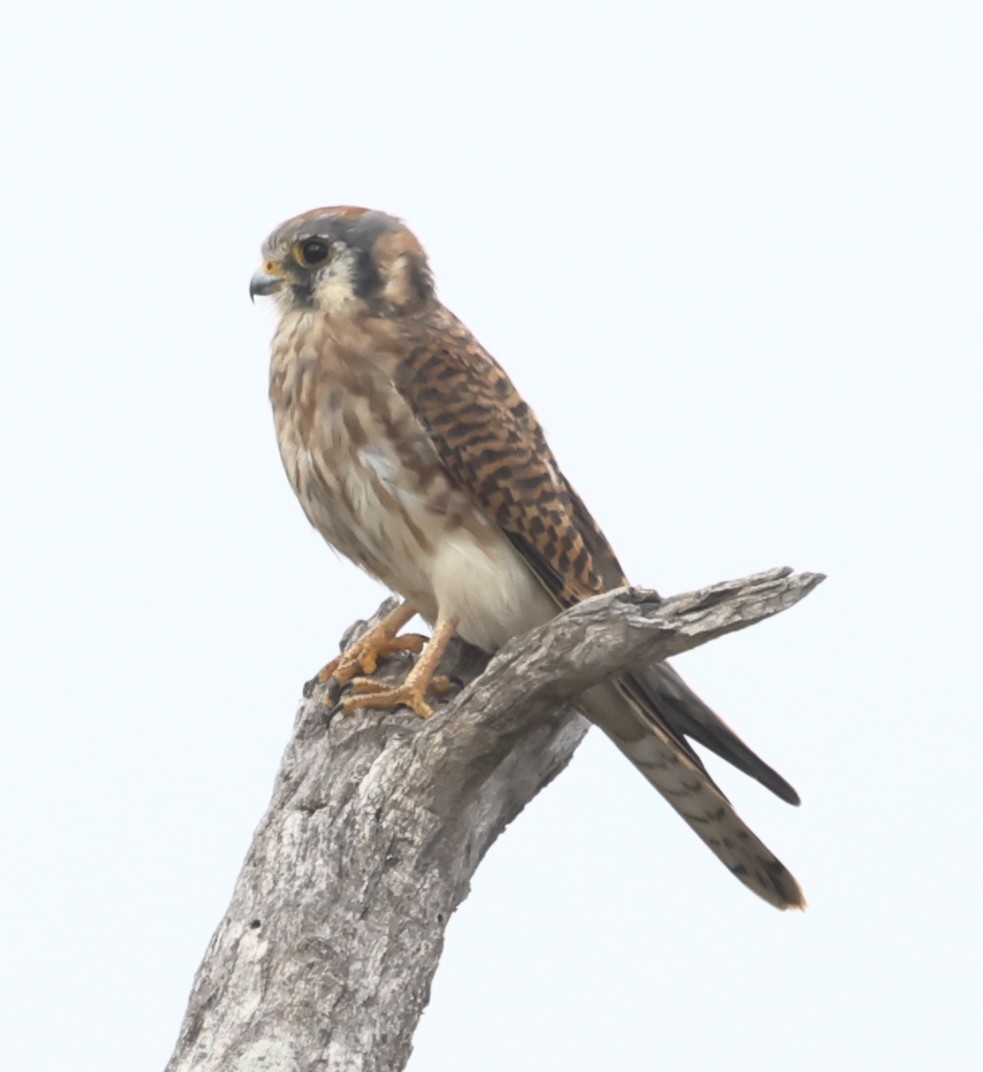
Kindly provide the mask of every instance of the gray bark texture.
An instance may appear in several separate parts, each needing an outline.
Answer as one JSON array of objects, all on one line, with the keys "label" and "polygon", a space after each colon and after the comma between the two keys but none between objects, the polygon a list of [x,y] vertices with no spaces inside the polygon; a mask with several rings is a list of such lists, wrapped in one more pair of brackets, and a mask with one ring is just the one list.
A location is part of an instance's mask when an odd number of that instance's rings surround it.
[{"label": "gray bark texture", "polygon": [[[491,660],[456,641],[441,668],[464,687],[438,705],[432,718],[424,722],[404,710],[331,717],[335,697],[322,685],[308,684],[275,784],[272,801],[255,834],[229,908],[204,955],[168,1072],[398,1072],[410,1057],[412,1034],[428,999],[449,918],[468,893],[471,877],[488,848],[523,807],[565,767],[589,726],[570,703],[581,690],[628,667],[659,661],[785,610],[819,584],[821,574],[793,574],[787,567],[665,599],[648,590],[627,587],[581,603],[511,643]],[[405,674],[412,657],[400,654],[383,663],[378,676],[396,681]],[[343,638],[355,639],[369,623],[359,622]],[[387,600],[372,622],[396,604]]]}]

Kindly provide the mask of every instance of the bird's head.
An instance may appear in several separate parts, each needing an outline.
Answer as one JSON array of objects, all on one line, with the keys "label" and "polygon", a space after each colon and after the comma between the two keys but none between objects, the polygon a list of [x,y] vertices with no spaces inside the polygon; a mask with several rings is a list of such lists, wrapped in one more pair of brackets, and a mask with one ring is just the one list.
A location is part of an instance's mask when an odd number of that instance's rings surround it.
[{"label": "bird's head", "polygon": [[250,296],[273,294],[284,313],[297,309],[316,310],[333,317],[384,316],[411,311],[433,298],[433,284],[425,253],[415,236],[397,219],[379,211],[346,206],[315,209],[286,221],[272,232],[262,247],[263,262],[250,281]]}]

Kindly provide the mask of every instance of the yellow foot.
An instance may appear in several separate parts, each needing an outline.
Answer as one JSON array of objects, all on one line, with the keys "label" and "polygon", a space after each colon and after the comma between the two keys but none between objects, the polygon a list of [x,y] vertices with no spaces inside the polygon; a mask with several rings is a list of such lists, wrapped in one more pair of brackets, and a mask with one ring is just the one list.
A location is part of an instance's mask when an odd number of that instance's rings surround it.
[{"label": "yellow foot", "polygon": [[343,653],[324,667],[318,674],[318,679],[322,684],[333,678],[341,684],[347,683],[359,674],[371,675],[375,673],[380,659],[396,652],[407,651],[418,653],[423,649],[426,638],[415,634],[389,638],[381,637],[372,638],[370,634],[354,644]]},{"label": "yellow foot", "polygon": [[356,678],[352,683],[352,694],[341,701],[341,709],[346,716],[362,709],[378,709],[391,710],[401,706],[407,707],[419,717],[426,719],[433,715],[433,710],[426,701],[427,690],[438,696],[446,695],[453,686],[449,678],[443,675],[434,676],[427,685],[411,680],[412,674],[401,685],[390,686],[363,678]]}]

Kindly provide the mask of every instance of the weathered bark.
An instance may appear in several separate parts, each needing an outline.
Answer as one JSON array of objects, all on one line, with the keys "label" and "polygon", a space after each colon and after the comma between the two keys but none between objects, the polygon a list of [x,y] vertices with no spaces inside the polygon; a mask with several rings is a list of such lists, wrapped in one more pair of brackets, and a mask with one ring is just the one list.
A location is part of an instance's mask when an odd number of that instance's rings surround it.
[{"label": "weathered bark", "polygon": [[[580,690],[626,667],[663,659],[791,607],[823,578],[780,569],[663,600],[651,591],[624,588],[576,606],[544,626],[512,642],[491,661],[460,643],[452,647],[442,668],[465,685],[425,723],[403,711],[329,718],[331,701],[322,687],[308,688],[276,780],[271,803],[257,830],[230,906],[204,955],[169,1072],[397,1072],[409,1059],[412,1033],[427,1001],[449,917],[468,893],[470,878],[490,845],[522,808],[567,764],[589,725],[568,703]],[[395,656],[379,672],[394,679],[404,674],[408,663]]]}]

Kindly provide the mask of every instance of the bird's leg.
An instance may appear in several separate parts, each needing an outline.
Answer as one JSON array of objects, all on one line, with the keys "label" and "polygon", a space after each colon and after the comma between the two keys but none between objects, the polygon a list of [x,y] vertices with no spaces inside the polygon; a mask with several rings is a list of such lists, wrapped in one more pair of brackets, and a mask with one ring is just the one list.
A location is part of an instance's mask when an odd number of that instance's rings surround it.
[{"label": "bird's leg", "polygon": [[421,718],[429,718],[434,712],[426,701],[427,693],[433,683],[439,689],[442,685],[441,679],[435,679],[435,672],[445,652],[458,624],[456,618],[438,618],[432,636],[410,672],[400,685],[390,687],[364,678],[356,679],[353,683],[353,694],[342,700],[341,707],[346,715],[360,709],[391,709],[401,706],[408,707]]},{"label": "bird's leg", "polygon": [[409,602],[404,602],[348,647],[343,653],[323,667],[317,678],[322,684],[333,678],[342,685],[360,674],[371,675],[377,670],[379,658],[395,652],[407,650],[417,653],[423,649],[425,641],[423,637],[413,634],[402,637],[397,636],[398,632],[417,612]]}]

